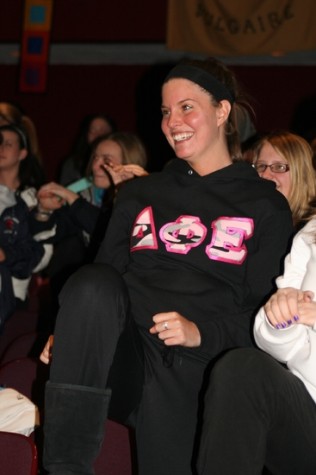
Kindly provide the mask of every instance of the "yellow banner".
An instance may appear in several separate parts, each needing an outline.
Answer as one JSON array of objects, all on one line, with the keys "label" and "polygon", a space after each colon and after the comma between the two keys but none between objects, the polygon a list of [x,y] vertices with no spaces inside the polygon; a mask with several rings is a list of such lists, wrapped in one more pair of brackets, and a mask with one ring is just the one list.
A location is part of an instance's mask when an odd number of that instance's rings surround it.
[{"label": "yellow banner", "polygon": [[316,13],[316,0],[169,0],[168,9],[167,34],[167,47],[171,49],[214,55],[249,55],[272,54],[299,51],[316,50],[316,29],[315,25]]}]

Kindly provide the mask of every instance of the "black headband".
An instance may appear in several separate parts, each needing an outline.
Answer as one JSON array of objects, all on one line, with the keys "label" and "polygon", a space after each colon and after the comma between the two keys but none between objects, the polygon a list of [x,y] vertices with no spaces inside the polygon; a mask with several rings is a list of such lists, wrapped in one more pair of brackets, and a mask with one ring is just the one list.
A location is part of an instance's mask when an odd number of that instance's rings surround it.
[{"label": "black headband", "polygon": [[190,65],[179,64],[172,69],[168,74],[164,82],[166,82],[173,78],[182,78],[187,79],[197,84],[210,93],[211,93],[218,102],[222,100],[228,100],[232,104],[235,100],[234,94],[228,90],[228,88],[224,85],[215,77],[211,74],[204,70],[198,67]]}]

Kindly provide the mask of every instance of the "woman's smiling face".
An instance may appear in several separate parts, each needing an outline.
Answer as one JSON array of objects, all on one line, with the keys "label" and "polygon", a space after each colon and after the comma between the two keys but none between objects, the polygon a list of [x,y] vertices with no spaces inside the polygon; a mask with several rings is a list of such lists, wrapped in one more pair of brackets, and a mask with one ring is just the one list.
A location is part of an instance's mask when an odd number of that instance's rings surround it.
[{"label": "woman's smiling face", "polygon": [[168,142],[175,152],[177,157],[186,160],[194,169],[198,168],[203,164],[211,163],[214,158],[213,150],[218,150],[222,145],[220,129],[227,117],[226,105],[223,106],[221,102],[218,107],[213,106],[211,96],[198,85],[189,80],[181,78],[172,78],[163,85],[162,92],[162,117],[161,128]]},{"label": "woman's smiling face", "polygon": [[178,158],[187,158],[196,155],[206,146],[210,139],[210,127],[213,121],[214,128],[216,128],[216,109],[211,103],[211,98],[207,93],[202,91],[200,87],[194,83],[186,79],[172,79],[163,86],[162,123],[162,130],[171,146],[175,151]]}]

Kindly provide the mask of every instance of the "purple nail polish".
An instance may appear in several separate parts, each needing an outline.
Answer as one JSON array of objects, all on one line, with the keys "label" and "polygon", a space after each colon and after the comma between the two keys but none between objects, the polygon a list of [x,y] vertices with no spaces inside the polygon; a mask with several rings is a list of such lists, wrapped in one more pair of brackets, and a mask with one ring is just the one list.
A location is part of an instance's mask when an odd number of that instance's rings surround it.
[{"label": "purple nail polish", "polygon": [[295,319],[293,320],[297,322],[299,320],[299,316],[298,315],[294,315],[293,319]]},{"label": "purple nail polish", "polygon": [[288,320],[287,323],[289,327],[293,322],[291,321],[293,320]]}]

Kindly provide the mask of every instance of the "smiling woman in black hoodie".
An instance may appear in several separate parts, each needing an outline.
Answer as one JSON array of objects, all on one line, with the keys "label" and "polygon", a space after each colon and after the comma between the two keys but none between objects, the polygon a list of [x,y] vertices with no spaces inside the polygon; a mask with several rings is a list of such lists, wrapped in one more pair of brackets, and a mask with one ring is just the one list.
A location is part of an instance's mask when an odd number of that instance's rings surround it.
[{"label": "smiling woman in black hoodie", "polygon": [[71,278],[63,289],[60,299],[61,306],[56,325],[50,380],[46,387],[44,463],[50,474],[90,474],[103,434],[104,421],[107,415],[135,425],[140,475],[191,475],[195,438],[198,427],[199,399],[208,367],[225,349],[252,345],[251,323],[254,313],[273,288],[273,279],[280,271],[280,262],[286,251],[292,231],[291,214],[286,200],[269,181],[261,180],[250,165],[237,159],[241,156],[235,118],[235,106],[241,99],[234,76],[221,62],[211,58],[204,61],[186,61],[174,67],[165,79],[162,89],[162,129],[177,158],[169,163],[162,172],[126,184],[119,192],[105,237],[94,264],[84,267]]}]

